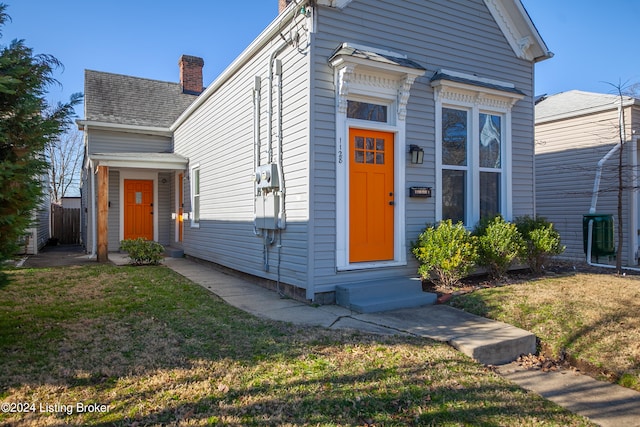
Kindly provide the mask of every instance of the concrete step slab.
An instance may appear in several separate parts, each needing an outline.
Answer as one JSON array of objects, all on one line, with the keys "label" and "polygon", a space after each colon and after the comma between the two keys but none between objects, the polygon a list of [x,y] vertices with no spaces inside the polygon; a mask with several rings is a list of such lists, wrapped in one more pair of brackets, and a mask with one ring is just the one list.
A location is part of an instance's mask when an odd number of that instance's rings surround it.
[{"label": "concrete step slab", "polygon": [[437,298],[435,294],[422,292],[421,280],[405,277],[396,277],[379,280],[346,284],[336,286],[336,304],[361,313],[370,313],[435,304]]},{"label": "concrete step slab", "polygon": [[418,307],[435,304],[438,295],[431,293],[421,292],[408,292],[401,295],[393,294],[381,294],[371,298],[359,298],[352,300],[349,304],[349,308],[359,313],[370,313],[381,312],[405,308]]},{"label": "concrete step slab", "polygon": [[435,305],[418,308],[414,308],[377,313],[353,315],[357,319],[375,323],[410,333],[448,343],[467,355],[484,364],[493,365],[507,363],[512,361],[522,354],[536,353],[536,337],[532,333],[510,325],[473,315],[451,307],[442,305]]}]

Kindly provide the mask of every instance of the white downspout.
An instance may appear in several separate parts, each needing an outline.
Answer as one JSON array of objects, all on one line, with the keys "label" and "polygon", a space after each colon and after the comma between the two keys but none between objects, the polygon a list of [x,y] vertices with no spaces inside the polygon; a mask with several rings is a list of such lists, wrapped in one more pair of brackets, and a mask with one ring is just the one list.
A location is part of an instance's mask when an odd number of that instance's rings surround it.
[{"label": "white downspout", "polygon": [[276,63],[277,89],[277,135],[278,149],[276,155],[276,162],[278,166],[279,191],[280,195],[279,204],[279,209],[277,223],[279,229],[286,229],[286,219],[285,200],[286,192],[283,169],[283,116],[283,110],[282,97],[283,93],[282,76],[282,63],[278,60]]},{"label": "white downspout", "polygon": [[[596,212],[596,208],[601,177],[602,173],[602,169],[606,161],[621,148],[621,142],[618,142],[598,163],[596,169],[596,174],[595,178],[594,183],[591,206],[589,212],[590,214],[594,214]],[[621,127],[622,137],[621,141],[626,141],[626,133],[624,127],[622,126],[623,122],[622,117],[623,112],[622,103],[618,106],[618,112],[619,126]]]},{"label": "white downspout", "polygon": [[[617,143],[597,164],[596,173],[592,198],[592,202],[589,213],[593,215],[596,211],[596,208],[602,168],[606,161],[621,148],[622,142],[626,140],[626,133],[625,128],[621,125],[623,124],[622,115],[623,114],[622,105],[619,105],[618,110],[619,119],[622,135],[621,142]],[[588,265],[603,268],[616,268],[616,266],[605,264],[593,263],[591,260],[592,245],[593,229],[593,224],[594,220],[590,218],[588,225],[588,235],[586,261]],[[640,272],[640,268],[620,267],[625,270]]]},{"label": "white downspout", "polygon": [[592,196],[592,200],[589,212],[590,214],[594,214],[596,211],[598,196],[603,166],[621,147],[620,143],[618,143],[597,163]]}]

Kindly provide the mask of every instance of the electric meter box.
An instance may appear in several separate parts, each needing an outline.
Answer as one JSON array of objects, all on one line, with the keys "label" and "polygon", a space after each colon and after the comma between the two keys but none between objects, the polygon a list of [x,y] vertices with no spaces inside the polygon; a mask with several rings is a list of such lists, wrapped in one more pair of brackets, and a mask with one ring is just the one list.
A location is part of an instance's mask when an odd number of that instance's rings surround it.
[{"label": "electric meter box", "polygon": [[278,176],[279,178],[277,164],[273,163],[268,163],[270,164],[261,165],[257,167],[255,174],[255,180],[257,188],[262,189],[276,189],[279,187]]},{"label": "electric meter box", "polygon": [[277,222],[280,202],[280,196],[271,193],[267,193],[256,197],[255,202],[255,226],[259,229],[274,230],[278,228]]}]

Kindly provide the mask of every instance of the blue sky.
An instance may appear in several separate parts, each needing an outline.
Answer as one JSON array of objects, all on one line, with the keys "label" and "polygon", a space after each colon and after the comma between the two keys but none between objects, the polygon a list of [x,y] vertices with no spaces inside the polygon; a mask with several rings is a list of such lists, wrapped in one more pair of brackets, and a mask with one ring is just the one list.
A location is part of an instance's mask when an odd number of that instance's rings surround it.
[{"label": "blue sky", "polygon": [[[5,45],[15,38],[23,39],[37,53],[52,54],[64,64],[64,70],[58,70],[55,75],[63,87],[51,87],[49,98],[54,102],[67,100],[70,94],[83,91],[84,68],[168,81],[178,81],[178,59],[182,53],[199,56],[205,59],[204,80],[206,86],[276,17],[278,0],[246,0],[242,1],[202,0],[165,1],[159,0],[111,0],[107,2],[80,0],[0,0],[9,5],[7,12],[12,19],[3,29],[1,44]],[[640,2],[629,0],[522,0],[545,41],[555,57],[536,65],[536,94],[551,94],[574,89],[597,92],[610,93],[613,89],[608,83],[640,83],[640,57],[637,53],[634,18],[640,15]]]}]

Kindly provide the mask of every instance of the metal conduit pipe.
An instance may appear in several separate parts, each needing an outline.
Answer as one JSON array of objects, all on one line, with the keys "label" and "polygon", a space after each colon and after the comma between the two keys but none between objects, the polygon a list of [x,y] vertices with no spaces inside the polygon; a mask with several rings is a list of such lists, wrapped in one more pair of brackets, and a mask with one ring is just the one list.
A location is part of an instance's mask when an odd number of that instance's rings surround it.
[{"label": "metal conduit pipe", "polygon": [[[259,76],[256,76],[254,82],[253,100],[254,106],[254,148],[253,152],[254,156],[254,174],[260,164],[261,138],[260,116],[261,114],[261,80]],[[257,227],[256,220],[257,214],[256,203],[254,200],[254,224],[253,231],[255,236],[261,236],[261,233]],[[258,196],[257,191],[254,186],[254,199]]]},{"label": "metal conduit pipe", "polygon": [[286,221],[285,200],[286,188],[284,180],[283,165],[283,128],[282,124],[283,118],[283,110],[282,97],[283,93],[282,76],[282,66],[281,61],[278,61],[276,66],[277,82],[277,106],[277,133],[278,147],[276,159],[276,162],[278,166],[279,192],[280,193],[277,226],[280,229],[286,229]]}]

